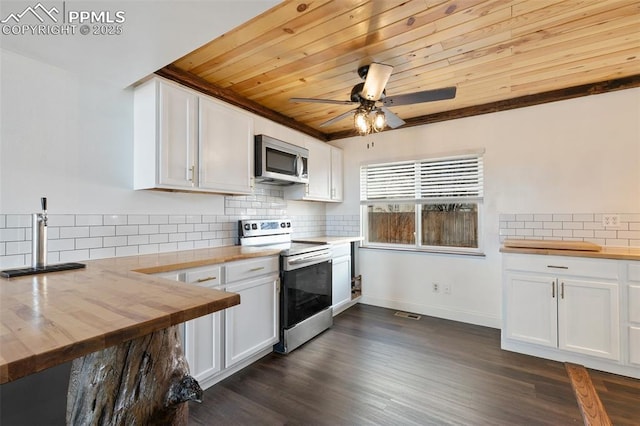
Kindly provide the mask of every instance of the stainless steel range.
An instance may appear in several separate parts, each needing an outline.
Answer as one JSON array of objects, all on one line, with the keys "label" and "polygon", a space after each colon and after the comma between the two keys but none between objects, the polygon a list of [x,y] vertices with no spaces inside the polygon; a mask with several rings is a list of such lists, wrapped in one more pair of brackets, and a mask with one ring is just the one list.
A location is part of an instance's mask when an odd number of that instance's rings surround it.
[{"label": "stainless steel range", "polygon": [[292,223],[287,219],[275,220],[244,220],[239,223],[240,242],[242,246],[281,247],[280,264],[281,285],[280,300],[280,342],[274,346],[275,352],[288,353],[333,325],[332,298],[332,274],[331,255],[328,244],[295,243],[291,241]]}]

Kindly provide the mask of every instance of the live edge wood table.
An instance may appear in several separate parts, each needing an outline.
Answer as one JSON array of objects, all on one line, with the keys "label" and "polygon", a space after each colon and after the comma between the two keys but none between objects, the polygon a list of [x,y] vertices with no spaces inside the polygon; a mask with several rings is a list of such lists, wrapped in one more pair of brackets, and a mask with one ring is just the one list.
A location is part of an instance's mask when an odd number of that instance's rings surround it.
[{"label": "live edge wood table", "polygon": [[67,424],[187,424],[187,400],[200,399],[202,392],[196,381],[188,375],[188,367],[182,351],[177,324],[240,304],[240,295],[169,281],[149,274],[255,257],[273,255],[279,251],[230,246],[226,247],[88,261],[86,269],[7,279],[0,279],[0,384],[73,360],[67,399]]}]

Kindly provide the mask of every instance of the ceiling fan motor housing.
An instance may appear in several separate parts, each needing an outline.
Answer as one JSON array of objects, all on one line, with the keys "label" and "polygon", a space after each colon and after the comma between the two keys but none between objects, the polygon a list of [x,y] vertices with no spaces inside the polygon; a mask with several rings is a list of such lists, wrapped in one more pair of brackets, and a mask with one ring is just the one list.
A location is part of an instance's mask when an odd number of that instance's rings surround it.
[{"label": "ceiling fan motor housing", "polygon": [[[353,87],[351,92],[350,99],[353,102],[357,102],[361,104],[361,105],[369,110],[373,109],[375,105],[376,100],[369,100],[362,97],[361,94],[365,83],[359,83]],[[385,89],[382,93],[379,100],[385,99]]]}]

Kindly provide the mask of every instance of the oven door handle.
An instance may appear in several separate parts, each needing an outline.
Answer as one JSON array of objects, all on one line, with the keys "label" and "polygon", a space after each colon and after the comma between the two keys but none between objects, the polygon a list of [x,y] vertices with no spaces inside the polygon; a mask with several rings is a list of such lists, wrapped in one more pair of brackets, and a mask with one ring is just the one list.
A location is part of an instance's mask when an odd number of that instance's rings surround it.
[{"label": "oven door handle", "polygon": [[309,263],[320,263],[331,259],[331,254],[323,254],[321,255],[314,255],[310,256],[302,257],[289,261],[288,260],[288,264],[293,265],[297,265]]}]

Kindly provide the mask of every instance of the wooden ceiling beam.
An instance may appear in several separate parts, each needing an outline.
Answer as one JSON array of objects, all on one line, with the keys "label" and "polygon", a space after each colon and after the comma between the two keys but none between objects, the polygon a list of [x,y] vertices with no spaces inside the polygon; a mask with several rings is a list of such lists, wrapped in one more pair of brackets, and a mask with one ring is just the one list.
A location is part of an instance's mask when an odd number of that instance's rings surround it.
[{"label": "wooden ceiling beam", "polygon": [[306,134],[323,141],[328,141],[328,135],[313,128],[290,118],[273,110],[263,106],[249,99],[243,97],[228,89],[222,88],[212,84],[198,76],[182,70],[174,65],[167,65],[167,66],[155,72],[155,74],[176,82],[207,95],[211,96],[265,118],[277,123]]},{"label": "wooden ceiling beam", "polygon": [[[628,77],[577,86],[535,94],[468,107],[406,119],[406,124],[400,128],[404,128],[417,126],[478,115],[503,111],[542,104],[609,92],[640,87],[640,73]],[[350,130],[328,134],[328,141],[357,136],[356,131]]]}]

